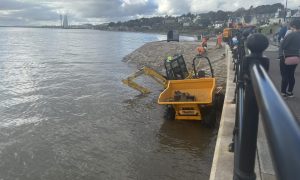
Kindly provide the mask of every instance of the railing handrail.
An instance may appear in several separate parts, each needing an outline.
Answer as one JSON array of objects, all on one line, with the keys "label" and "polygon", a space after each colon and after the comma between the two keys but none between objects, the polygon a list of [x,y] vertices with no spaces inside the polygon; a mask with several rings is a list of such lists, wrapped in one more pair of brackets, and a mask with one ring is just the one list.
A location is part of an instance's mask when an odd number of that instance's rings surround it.
[{"label": "railing handrail", "polygon": [[285,180],[299,178],[300,176],[300,131],[300,127],[298,122],[287,105],[278,92],[275,87],[269,76],[263,67],[258,63],[253,63],[250,67],[250,75],[253,86],[254,93],[256,97],[257,103],[262,116],[262,120],[270,148],[271,154],[274,164],[276,173],[280,179],[284,179]]},{"label": "railing handrail", "polygon": [[268,46],[268,39],[264,36],[260,34],[255,34],[247,38],[246,44],[252,53],[241,59],[239,70],[238,77],[239,81],[236,92],[238,97],[236,109],[237,113],[234,134],[234,180],[251,180],[257,179],[254,172],[258,122],[259,118],[258,114],[261,113],[262,120],[266,134],[276,174],[279,179],[288,180],[293,180],[300,177],[300,125],[283,99],[278,92],[266,71],[269,67],[269,59],[262,56],[264,51]]}]

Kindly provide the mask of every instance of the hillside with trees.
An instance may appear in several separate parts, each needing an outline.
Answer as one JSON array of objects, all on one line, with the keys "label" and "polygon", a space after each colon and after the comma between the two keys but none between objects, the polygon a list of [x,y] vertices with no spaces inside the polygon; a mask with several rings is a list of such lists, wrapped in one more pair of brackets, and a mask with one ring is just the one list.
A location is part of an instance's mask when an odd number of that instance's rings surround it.
[{"label": "hillside with trees", "polygon": [[247,9],[243,8],[240,8],[233,12],[229,11],[225,11],[219,10],[215,12],[211,11],[206,13],[195,14],[189,13],[174,17],[174,16],[143,18],[128,21],[124,22],[111,22],[105,25],[98,26],[97,28],[102,30],[123,31],[128,31],[151,32],[165,32],[171,29],[177,29],[180,33],[193,34],[201,29],[202,32],[210,32],[213,30],[217,32],[222,28],[216,28],[216,24],[221,24],[221,27],[224,27],[226,22],[231,18],[235,18],[244,17],[246,22],[249,17],[262,14],[275,14],[279,8],[283,11],[284,7],[281,3],[277,3],[272,5],[264,5],[256,7],[252,6]]}]

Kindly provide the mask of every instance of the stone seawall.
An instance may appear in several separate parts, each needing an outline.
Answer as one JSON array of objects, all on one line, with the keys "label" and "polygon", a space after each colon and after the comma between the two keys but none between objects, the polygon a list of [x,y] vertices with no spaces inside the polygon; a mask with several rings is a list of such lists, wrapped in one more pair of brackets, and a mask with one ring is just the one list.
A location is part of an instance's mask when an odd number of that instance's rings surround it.
[{"label": "stone seawall", "polygon": [[233,153],[228,151],[228,146],[232,141],[232,134],[234,125],[235,117],[235,104],[231,103],[234,98],[235,87],[235,83],[233,83],[234,75],[234,71],[232,71],[233,66],[232,63],[232,57],[231,52],[228,46],[226,46],[226,53],[227,73],[227,83],[225,96],[222,114],[219,127],[217,140],[215,148],[214,157],[211,170],[210,180],[225,180],[233,179]]}]

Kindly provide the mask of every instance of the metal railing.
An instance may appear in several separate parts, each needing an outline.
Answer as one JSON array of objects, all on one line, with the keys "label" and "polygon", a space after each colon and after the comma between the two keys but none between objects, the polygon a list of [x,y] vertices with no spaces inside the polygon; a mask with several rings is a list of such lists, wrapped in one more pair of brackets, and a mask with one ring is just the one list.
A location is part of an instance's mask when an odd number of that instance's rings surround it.
[{"label": "metal railing", "polygon": [[263,52],[268,46],[268,40],[263,34],[255,34],[248,37],[246,44],[252,53],[244,57],[240,63],[240,68],[238,69],[238,87],[236,93],[236,118],[234,134],[234,180],[252,180],[257,179],[254,170],[255,164],[257,137],[259,114],[261,114],[262,120],[266,134],[276,175],[278,179],[287,180],[294,180],[300,177],[300,125],[274,86],[267,73],[269,66],[269,59],[263,56]]},{"label": "metal railing", "polygon": [[[248,34],[243,34],[242,31],[238,31],[236,35],[238,42],[235,46],[231,46],[233,61],[234,68],[233,69],[235,72],[233,81],[236,85],[234,98],[232,102],[236,103],[236,107],[241,106],[239,105],[243,106],[243,93],[244,83],[241,77],[242,77],[242,65],[243,61],[242,60],[246,57],[244,56],[249,55],[249,51],[246,47],[245,44]],[[239,121],[239,119],[242,119],[243,112],[243,108],[237,108],[236,111],[235,120],[235,124],[233,132],[233,137],[232,142],[229,146],[229,151],[234,153],[234,149],[235,135],[238,129]]]}]

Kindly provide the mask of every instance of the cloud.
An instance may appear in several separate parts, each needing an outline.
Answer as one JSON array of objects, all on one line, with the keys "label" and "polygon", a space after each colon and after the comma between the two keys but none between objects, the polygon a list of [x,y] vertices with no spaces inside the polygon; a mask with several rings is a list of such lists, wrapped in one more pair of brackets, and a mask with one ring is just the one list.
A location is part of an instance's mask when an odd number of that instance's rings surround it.
[{"label": "cloud", "polygon": [[65,1],[65,3],[60,5],[65,9],[65,10],[81,16],[81,17],[90,18],[96,18],[94,17],[102,18],[106,17],[107,18],[111,18],[129,16],[133,16],[141,14],[147,15],[151,14],[156,10],[157,6],[153,1],[143,0],[92,0],[88,0],[86,1]]},{"label": "cloud", "polygon": [[160,14],[166,14],[170,15],[175,14],[182,14],[190,11],[191,7],[191,1],[189,0],[184,0],[180,1],[174,0],[157,0],[158,7],[157,12]]},{"label": "cloud", "polygon": [[[156,0],[158,7],[157,12],[160,14],[169,14],[167,15],[177,14],[177,15],[190,12],[195,13],[201,13],[205,12],[221,10],[224,11],[233,11],[241,7],[248,8],[251,6],[255,7],[260,5],[271,4],[280,3],[285,4],[285,0],[255,0],[257,1],[249,0],[229,0],[231,1],[225,0],[179,0]],[[289,7],[295,8],[300,5],[299,0],[289,0]]]},{"label": "cloud", "polygon": [[34,3],[28,2],[24,2],[13,0],[0,0],[0,25],[25,25],[38,24],[47,21],[54,21],[59,19],[59,14],[56,12],[51,8],[50,7]]},{"label": "cloud", "polygon": [[78,0],[66,0],[62,1],[58,0],[42,0],[38,1],[32,0],[0,0],[0,26],[8,22],[13,23],[13,17],[15,17],[18,26],[20,24],[20,19],[24,19],[24,24],[28,24],[28,22],[32,22],[29,24],[39,24],[43,21],[48,22],[45,24],[54,23],[58,24],[59,14],[68,14],[69,18],[71,22],[76,24],[76,22],[86,23],[90,21],[98,22],[125,20],[131,19],[136,17],[145,16],[149,16],[155,13],[158,5],[151,0],[84,0],[86,1]]},{"label": "cloud", "polygon": [[[219,10],[228,11],[232,11],[241,7],[248,8],[252,5],[255,6],[266,4],[280,3],[285,4],[285,0],[229,0],[231,1],[225,0],[38,0],[40,1],[32,0],[0,0],[0,25],[4,25],[9,22],[9,25],[16,23],[18,25],[23,23],[24,25],[29,24],[49,24],[54,23],[58,24],[59,20],[59,14],[68,14],[71,23],[81,22],[82,23],[91,21],[98,22],[126,20],[139,17],[146,17],[156,15],[179,15],[190,12],[195,13],[200,13]],[[288,7],[295,8],[300,5],[299,0],[289,0]]]},{"label": "cloud", "polygon": [[0,10],[18,10],[30,7],[32,6],[32,4],[24,2],[17,1],[11,0],[0,0]]},{"label": "cloud", "polygon": [[[300,8],[300,4],[299,0],[289,0],[288,3],[288,7],[291,8],[298,8],[296,7]],[[285,0],[284,2],[281,3],[284,4],[285,4]]]}]

